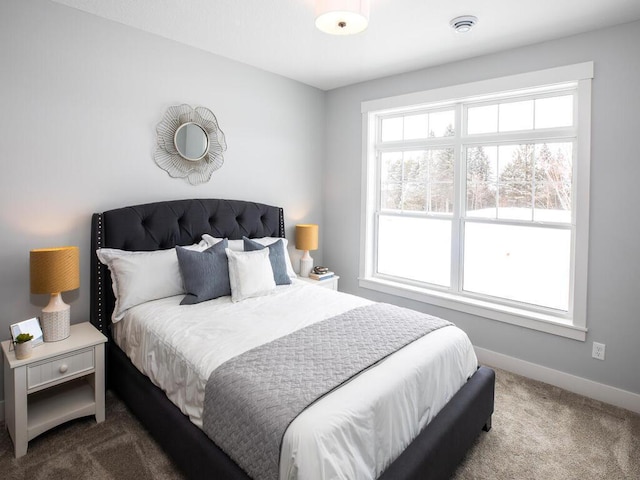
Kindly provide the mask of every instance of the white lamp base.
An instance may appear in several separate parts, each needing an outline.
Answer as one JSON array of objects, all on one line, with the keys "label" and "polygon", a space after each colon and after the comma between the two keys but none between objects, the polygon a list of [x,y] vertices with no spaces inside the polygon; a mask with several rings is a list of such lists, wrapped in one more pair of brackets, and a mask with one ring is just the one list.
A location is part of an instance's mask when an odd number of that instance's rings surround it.
[{"label": "white lamp base", "polygon": [[310,255],[307,249],[300,260],[300,276],[304,277],[308,277],[313,267],[313,259]]},{"label": "white lamp base", "polygon": [[53,342],[62,340],[66,338],[70,335],[70,306],[63,301],[60,293],[52,293],[49,304],[42,310],[41,321],[41,325],[43,332],[43,340],[46,342]]}]

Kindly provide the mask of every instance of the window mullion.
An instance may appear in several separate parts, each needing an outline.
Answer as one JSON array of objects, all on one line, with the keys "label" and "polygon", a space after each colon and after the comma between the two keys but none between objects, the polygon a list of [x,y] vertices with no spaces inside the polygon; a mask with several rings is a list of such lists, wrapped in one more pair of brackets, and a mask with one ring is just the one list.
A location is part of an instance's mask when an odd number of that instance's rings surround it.
[{"label": "window mullion", "polygon": [[464,141],[469,145],[483,145],[512,144],[538,142],[556,142],[576,138],[577,134],[577,130],[573,127],[569,128],[551,128],[543,131],[537,130],[522,132],[505,132],[486,134],[478,134],[466,136]]},{"label": "window mullion", "polygon": [[451,245],[451,278],[450,283],[452,292],[460,292],[462,284],[461,278],[462,264],[463,241],[461,218],[463,214],[463,208],[465,196],[464,187],[465,183],[464,180],[465,170],[463,166],[462,132],[463,124],[462,112],[463,112],[462,104],[458,103],[455,109],[454,166],[454,200],[452,224]]}]

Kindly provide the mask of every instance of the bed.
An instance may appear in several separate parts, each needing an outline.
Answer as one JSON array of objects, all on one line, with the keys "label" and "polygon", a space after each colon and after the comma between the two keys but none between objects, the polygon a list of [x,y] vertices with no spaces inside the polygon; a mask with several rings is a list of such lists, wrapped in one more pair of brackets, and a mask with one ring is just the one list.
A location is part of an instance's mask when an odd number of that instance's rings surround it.
[{"label": "bed", "polygon": [[[193,420],[193,415],[187,415],[158,387],[136,367],[114,340],[112,334],[118,327],[112,327],[112,315],[115,305],[110,271],[91,253],[91,322],[109,338],[107,350],[107,384],[124,402],[189,478],[247,479],[251,478],[213,442]],[[170,201],[127,207],[94,214],[92,220],[92,252],[103,247],[131,251],[152,251],[170,249],[178,245],[190,245],[200,242],[203,234],[234,240],[243,238],[284,237],[284,216],[281,208],[250,202],[214,199]],[[489,430],[493,411],[494,385],[495,379],[493,371],[485,367],[479,367],[397,457],[380,475],[380,479],[448,479],[481,430]],[[296,287],[299,295],[309,295],[309,288]],[[151,310],[145,315],[153,317],[155,311]],[[270,298],[263,301],[276,301]]]}]

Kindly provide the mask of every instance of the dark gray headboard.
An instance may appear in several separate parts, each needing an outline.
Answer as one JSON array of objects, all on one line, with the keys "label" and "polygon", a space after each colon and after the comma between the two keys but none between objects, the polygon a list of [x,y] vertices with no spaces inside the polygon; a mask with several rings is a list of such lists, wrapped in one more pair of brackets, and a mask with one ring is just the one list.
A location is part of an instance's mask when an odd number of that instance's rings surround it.
[{"label": "dark gray headboard", "polygon": [[143,251],[172,248],[178,245],[188,245],[199,242],[203,234],[207,233],[215,237],[225,237],[231,239],[240,239],[244,236],[255,238],[268,236],[275,237],[284,237],[284,221],[282,208],[252,202],[216,199],[196,199],[158,202],[121,208],[93,214],[91,230],[91,323],[108,336],[115,299],[112,291],[110,274],[107,268],[98,261],[95,251],[99,248],[112,248]]}]

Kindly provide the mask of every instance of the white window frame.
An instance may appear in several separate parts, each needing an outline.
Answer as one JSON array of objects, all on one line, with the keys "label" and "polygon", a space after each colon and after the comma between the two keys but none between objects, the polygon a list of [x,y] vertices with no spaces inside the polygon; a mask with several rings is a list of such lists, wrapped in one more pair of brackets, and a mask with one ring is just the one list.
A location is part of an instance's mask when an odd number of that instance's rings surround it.
[{"label": "white window frame", "polygon": [[[587,293],[591,115],[591,81],[593,77],[593,62],[577,64],[398,96],[368,101],[361,103],[362,123],[362,149],[363,153],[361,239],[359,283],[360,287],[415,300],[507,323],[582,341],[586,341],[587,323]],[[393,279],[375,273],[376,257],[376,215],[379,198],[379,174],[376,153],[376,123],[382,115],[457,105],[456,131],[461,132],[462,124],[459,104],[463,102],[492,100],[512,91],[524,91],[535,94],[575,85],[578,100],[574,104],[574,135],[578,136],[575,144],[572,222],[575,229],[571,270],[572,280],[569,314],[563,315],[538,309],[531,310],[507,303],[495,303],[486,298],[456,294],[450,289],[440,289]],[[461,190],[461,181],[455,181],[455,198],[461,201],[465,194]],[[461,176],[461,156],[456,151],[456,178]],[[470,136],[474,139],[493,136],[479,134]],[[454,254],[453,267],[457,268]],[[436,138],[434,144],[444,139]]]}]

